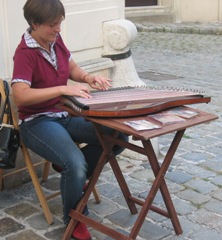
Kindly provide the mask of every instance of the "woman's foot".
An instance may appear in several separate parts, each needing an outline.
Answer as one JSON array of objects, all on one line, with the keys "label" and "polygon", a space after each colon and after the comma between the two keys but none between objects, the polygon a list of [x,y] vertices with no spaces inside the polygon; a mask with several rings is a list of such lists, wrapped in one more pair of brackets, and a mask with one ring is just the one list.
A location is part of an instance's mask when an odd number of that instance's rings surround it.
[{"label": "woman's foot", "polygon": [[92,239],[90,234],[85,224],[81,222],[78,222],[75,229],[74,230],[72,234],[72,237],[76,240],[90,240]]}]

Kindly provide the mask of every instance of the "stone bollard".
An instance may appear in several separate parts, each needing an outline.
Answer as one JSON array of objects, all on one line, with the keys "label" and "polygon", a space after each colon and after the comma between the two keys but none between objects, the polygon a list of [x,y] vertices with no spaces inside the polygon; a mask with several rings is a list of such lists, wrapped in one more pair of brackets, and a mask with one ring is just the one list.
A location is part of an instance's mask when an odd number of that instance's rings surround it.
[{"label": "stone bollard", "polygon": [[134,24],[127,20],[123,19],[115,20],[104,22],[103,27],[103,40],[104,38],[103,47],[103,57],[109,58],[113,61],[114,65],[110,73],[110,77],[113,81],[113,87],[136,86],[146,85],[139,77],[135,68],[130,50],[129,45],[133,42],[137,35],[137,30]]},{"label": "stone bollard", "polygon": [[[129,45],[133,42],[137,35],[137,30],[134,24],[127,20],[123,19],[119,19],[115,20],[104,22],[103,27],[103,36],[104,40],[103,45],[103,57],[110,58],[113,62],[115,66],[111,69],[110,76],[112,80],[112,87],[114,88],[118,87],[133,86],[143,86],[147,85],[139,78],[133,62],[132,55],[130,50]],[[130,158],[140,160],[147,160],[147,157],[129,150],[125,150],[122,154],[123,155]],[[152,143],[155,152],[158,157],[159,151],[158,138],[154,138],[156,139],[152,139]],[[137,145],[141,146],[141,141],[133,141],[130,137],[130,141]]]}]

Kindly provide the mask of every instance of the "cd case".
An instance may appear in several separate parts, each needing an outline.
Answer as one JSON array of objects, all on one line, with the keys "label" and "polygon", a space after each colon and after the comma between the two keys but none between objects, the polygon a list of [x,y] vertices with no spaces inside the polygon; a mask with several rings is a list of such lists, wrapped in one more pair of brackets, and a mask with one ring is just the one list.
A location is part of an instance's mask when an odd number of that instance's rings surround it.
[{"label": "cd case", "polygon": [[183,118],[189,119],[194,117],[198,115],[199,113],[197,111],[188,109],[184,107],[179,107],[172,109],[167,112],[172,113]]},{"label": "cd case", "polygon": [[186,119],[183,118],[179,116],[169,112],[160,112],[160,113],[148,115],[147,117],[152,119],[163,125],[166,125],[176,123],[186,122]]},{"label": "cd case", "polygon": [[125,121],[124,124],[129,126],[135,130],[139,131],[146,130],[157,129],[162,127],[158,125],[146,120],[136,120],[134,121]]}]

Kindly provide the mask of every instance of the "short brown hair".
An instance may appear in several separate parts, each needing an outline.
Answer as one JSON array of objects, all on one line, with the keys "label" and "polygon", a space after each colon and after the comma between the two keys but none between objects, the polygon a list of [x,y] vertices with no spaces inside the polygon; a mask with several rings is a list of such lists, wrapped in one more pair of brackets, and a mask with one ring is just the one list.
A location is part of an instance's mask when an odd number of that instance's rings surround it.
[{"label": "short brown hair", "polygon": [[33,29],[33,24],[40,24],[53,22],[61,17],[65,17],[65,10],[63,5],[60,0],[27,0],[23,8],[24,12],[24,16],[26,20],[32,29]]}]

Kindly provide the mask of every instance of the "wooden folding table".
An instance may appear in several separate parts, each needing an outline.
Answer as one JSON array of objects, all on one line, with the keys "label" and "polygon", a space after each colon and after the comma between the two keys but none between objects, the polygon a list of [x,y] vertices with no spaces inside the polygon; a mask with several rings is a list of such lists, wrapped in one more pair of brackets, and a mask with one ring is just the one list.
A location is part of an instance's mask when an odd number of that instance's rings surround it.
[{"label": "wooden folding table", "polygon": [[[135,240],[150,209],[151,210],[170,219],[177,235],[182,234],[182,229],[175,210],[166,182],[164,178],[180,142],[186,129],[191,127],[217,119],[217,116],[211,113],[200,111],[195,109],[199,114],[192,118],[188,119],[184,122],[176,123],[168,125],[163,125],[162,128],[143,131],[136,131],[122,122],[126,121],[147,119],[147,116],[132,117],[126,118],[105,118],[85,117],[87,121],[91,121],[93,124],[104,150],[100,158],[97,166],[89,183],[87,190],[75,210],[71,210],[70,214],[71,218],[70,222],[63,236],[63,240],[69,240],[78,221],[84,222],[88,226],[93,228],[116,240]],[[133,214],[139,214],[128,236],[95,221],[82,213],[92,191],[100,175],[103,168],[108,159],[130,211]],[[112,151],[114,144],[119,145],[136,152],[147,156],[149,162],[155,177],[155,178],[146,198],[144,201],[132,195],[126,182],[116,159]],[[174,137],[162,163],[160,165],[151,142],[151,138],[155,138],[170,133],[175,133]],[[143,147],[128,142],[124,142],[118,139],[118,133],[121,132],[131,136],[135,140],[141,141]],[[162,196],[166,207],[165,209],[160,208],[153,205],[153,201],[156,195],[158,190],[160,190]],[[103,134],[102,126],[106,126],[115,130],[112,136]],[[70,110],[72,109],[67,108],[70,114],[77,115],[79,114]],[[140,205],[142,209],[138,212],[136,205]]]}]

